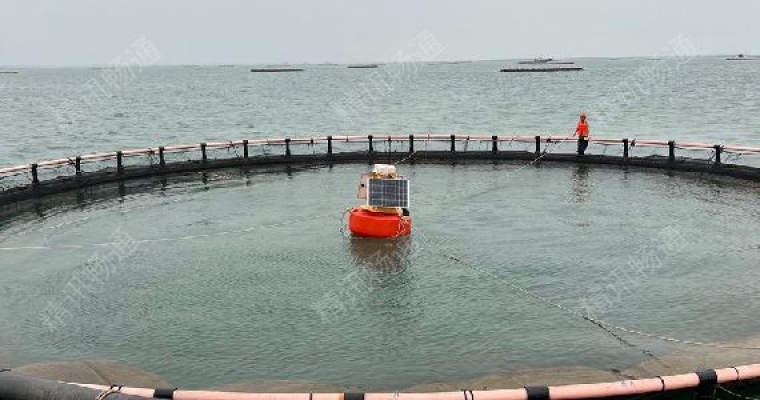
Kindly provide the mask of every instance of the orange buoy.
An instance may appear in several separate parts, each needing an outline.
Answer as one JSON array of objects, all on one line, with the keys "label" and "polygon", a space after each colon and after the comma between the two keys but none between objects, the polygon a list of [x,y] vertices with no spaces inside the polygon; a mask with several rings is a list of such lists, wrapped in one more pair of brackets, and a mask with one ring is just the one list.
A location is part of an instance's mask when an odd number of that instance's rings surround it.
[{"label": "orange buoy", "polygon": [[411,216],[406,216],[399,214],[392,214],[379,212],[375,212],[358,207],[356,207],[350,210],[348,224],[349,229],[353,235],[365,237],[386,238],[405,236],[411,234],[412,222]]},{"label": "orange buoy", "polygon": [[352,208],[349,212],[348,227],[351,233],[356,236],[379,238],[388,238],[406,236],[411,233],[412,221],[409,211],[409,181],[402,178],[397,172],[394,165],[375,164],[372,173],[362,174],[360,178],[358,198],[367,200],[367,205]]}]

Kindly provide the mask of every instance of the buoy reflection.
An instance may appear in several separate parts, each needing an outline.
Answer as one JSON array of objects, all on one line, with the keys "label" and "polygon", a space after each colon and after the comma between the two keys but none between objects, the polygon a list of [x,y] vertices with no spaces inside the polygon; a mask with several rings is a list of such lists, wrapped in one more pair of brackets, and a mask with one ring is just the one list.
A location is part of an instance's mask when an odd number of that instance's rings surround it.
[{"label": "buoy reflection", "polygon": [[365,268],[371,273],[376,274],[378,278],[390,277],[404,272],[409,266],[412,253],[412,241],[411,236],[385,239],[371,239],[352,236],[349,240],[349,249],[353,260],[357,265]]}]

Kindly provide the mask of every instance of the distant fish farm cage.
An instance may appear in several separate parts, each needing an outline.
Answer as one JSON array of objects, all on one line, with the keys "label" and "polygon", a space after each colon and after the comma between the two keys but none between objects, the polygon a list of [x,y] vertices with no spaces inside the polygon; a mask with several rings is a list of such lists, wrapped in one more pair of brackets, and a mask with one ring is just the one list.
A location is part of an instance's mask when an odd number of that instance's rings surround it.
[{"label": "distant fish farm cage", "polygon": [[458,61],[450,61],[430,62],[426,64],[428,65],[452,65],[465,64],[472,63],[472,61],[465,60],[462,60]]},{"label": "distant fish farm cage", "polygon": [[583,71],[583,67],[573,66],[563,66],[566,65],[574,65],[572,64],[547,64],[538,64],[534,66],[528,67],[506,67],[501,69],[500,72],[518,73],[539,72],[554,72],[577,71]]},{"label": "distant fish farm cage", "polygon": [[351,64],[353,65],[348,65],[347,68],[356,69],[369,69],[378,68],[379,66],[379,64]]},{"label": "distant fish farm cage", "polygon": [[741,54],[739,54],[736,56],[726,58],[726,60],[731,61],[760,61],[760,57],[756,56]]},{"label": "distant fish farm cage", "polygon": [[278,72],[300,72],[305,70],[301,68],[287,67],[272,67],[270,68],[253,68],[249,71],[252,72],[259,73]]},{"label": "distant fish farm cage", "polygon": [[0,169],[0,206],[29,199],[110,182],[224,168],[254,168],[268,166],[311,165],[328,165],[344,163],[392,163],[401,160],[411,163],[464,163],[526,161],[532,164],[555,162],[649,168],[724,176],[760,181],[760,148],[657,140],[595,138],[590,140],[589,154],[579,158],[575,153],[575,138],[556,136],[451,135],[424,133],[405,135],[330,136],[242,140],[134,149],[76,156]]}]

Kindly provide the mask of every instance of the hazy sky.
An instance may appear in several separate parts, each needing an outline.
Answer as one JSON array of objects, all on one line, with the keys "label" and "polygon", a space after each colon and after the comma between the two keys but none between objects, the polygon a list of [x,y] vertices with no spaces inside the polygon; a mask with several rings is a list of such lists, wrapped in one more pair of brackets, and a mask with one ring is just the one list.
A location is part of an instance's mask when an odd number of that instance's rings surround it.
[{"label": "hazy sky", "polygon": [[105,64],[121,54],[137,39],[144,36],[161,52],[161,64],[274,63],[384,61],[423,31],[428,31],[446,48],[440,59],[499,59],[549,55],[557,57],[659,55],[673,37],[684,34],[701,54],[760,53],[760,0],[698,0],[406,0],[248,0],[0,0],[0,65],[78,65]]}]

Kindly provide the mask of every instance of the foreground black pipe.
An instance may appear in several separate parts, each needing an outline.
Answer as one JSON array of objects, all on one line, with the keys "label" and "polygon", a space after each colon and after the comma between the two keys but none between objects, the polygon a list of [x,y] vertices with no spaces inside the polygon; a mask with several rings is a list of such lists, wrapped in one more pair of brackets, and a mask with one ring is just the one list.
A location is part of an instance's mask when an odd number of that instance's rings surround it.
[{"label": "foreground black pipe", "polygon": [[[23,376],[9,372],[2,372],[0,375],[0,399],[7,400],[95,400],[101,393],[100,391],[81,387],[75,385],[58,383],[54,381],[30,377]],[[119,393],[115,393],[107,396],[107,400],[145,400],[145,397],[132,396]]]}]

